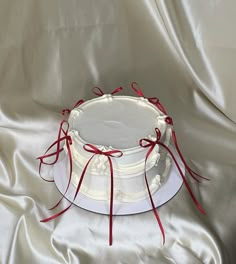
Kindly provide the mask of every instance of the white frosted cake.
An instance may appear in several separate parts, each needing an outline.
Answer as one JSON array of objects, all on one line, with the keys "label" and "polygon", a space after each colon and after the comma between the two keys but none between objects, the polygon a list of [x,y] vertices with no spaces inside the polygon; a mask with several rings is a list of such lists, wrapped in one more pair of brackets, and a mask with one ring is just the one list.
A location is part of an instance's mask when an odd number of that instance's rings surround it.
[{"label": "white frosted cake", "polygon": [[[69,123],[69,134],[72,140],[71,150],[72,156],[72,184],[77,187],[83,170],[91,157],[93,156],[87,167],[81,187],[79,191],[90,198],[97,200],[110,200],[110,187],[111,183],[109,158],[105,155],[92,153],[86,150],[85,145],[89,144],[104,152],[115,150],[119,151],[121,157],[111,157],[113,170],[114,188],[114,202],[131,202],[143,199],[148,196],[147,188],[144,175],[145,169],[151,193],[156,192],[166,180],[171,166],[171,159],[165,150],[156,145],[147,160],[145,165],[145,159],[149,148],[140,147],[140,140],[144,138],[155,139],[155,128],[159,128],[161,135],[161,141],[168,147],[171,134],[171,128],[165,121],[166,117],[158,108],[143,97],[115,96],[106,94],[102,96],[85,102],[71,111],[68,121]],[[68,172],[70,167],[68,162]]]}]

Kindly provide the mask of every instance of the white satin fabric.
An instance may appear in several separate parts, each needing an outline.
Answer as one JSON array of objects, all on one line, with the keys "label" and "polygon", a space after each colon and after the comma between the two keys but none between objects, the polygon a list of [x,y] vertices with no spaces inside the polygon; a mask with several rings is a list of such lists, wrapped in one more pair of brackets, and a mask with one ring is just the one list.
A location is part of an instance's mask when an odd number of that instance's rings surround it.
[{"label": "white satin fabric", "polygon": [[[236,232],[235,218],[236,190],[236,155],[235,58],[236,39],[234,32],[236,3],[232,0],[198,1],[190,0],[175,1],[141,0],[79,0],[75,1],[39,0],[1,0],[0,5],[0,189],[0,262],[4,264],[33,263],[72,263],[157,264],[188,264],[192,263],[217,264],[236,263],[234,236]],[[184,186],[173,199],[158,210],[166,232],[166,243],[162,246],[162,237],[152,212],[129,216],[115,217],[113,226],[114,242],[112,247],[108,247],[108,217],[96,214],[74,207],[60,217],[48,223],[39,222],[53,213],[48,210],[61,196],[53,183],[46,183],[39,177],[37,156],[42,155],[48,145],[56,139],[58,126],[61,119],[60,110],[65,107],[72,107],[77,100],[92,98],[90,87],[99,86],[107,93],[122,85],[126,88],[123,94],[133,94],[128,87],[131,81],[136,81],[141,85],[146,96],[158,96],[173,118],[180,147],[194,169],[211,180],[198,184],[190,180],[194,193],[207,212],[206,216],[199,214]]]}]

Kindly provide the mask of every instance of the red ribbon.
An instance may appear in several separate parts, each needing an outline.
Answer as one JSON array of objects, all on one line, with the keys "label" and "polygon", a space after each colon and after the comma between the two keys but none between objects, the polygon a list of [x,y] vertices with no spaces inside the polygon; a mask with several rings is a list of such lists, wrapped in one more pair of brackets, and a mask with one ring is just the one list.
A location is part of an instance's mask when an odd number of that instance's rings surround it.
[{"label": "red ribbon", "polygon": [[163,106],[160,102],[158,98],[156,97],[151,97],[149,98],[145,97],[141,89],[140,88],[136,88],[135,85],[139,85],[135,82],[132,82],[131,85],[131,87],[134,91],[139,97],[143,97],[147,99],[150,103],[154,104],[157,108],[165,114],[167,114],[164,107]]},{"label": "red ribbon", "polygon": [[189,167],[182,154],[179,148],[175,132],[173,128],[173,122],[172,118],[168,116],[165,120],[167,124],[168,124],[172,126],[172,138],[175,145],[175,147],[185,167],[187,171],[188,171],[192,178],[198,182],[201,182],[194,176],[197,176],[205,180],[209,180],[209,179],[200,175],[194,171]]},{"label": "red ribbon", "polygon": [[[201,182],[195,176],[199,177],[206,180],[210,180],[209,179],[200,175],[194,171],[189,167],[182,154],[179,148],[175,132],[173,128],[173,121],[168,115],[165,120],[167,124],[171,125],[172,127],[172,138],[175,145],[175,147],[187,171],[188,171],[192,178],[198,182]],[[136,88],[135,85],[139,85],[135,82],[131,82],[131,87],[135,92],[138,96],[148,99],[149,102],[153,104],[161,111],[166,115],[167,115],[167,112],[163,105],[162,105],[157,97],[146,98],[143,93],[141,89],[140,88]]]},{"label": "red ribbon", "polygon": [[[174,161],[179,172],[188,191],[191,197],[195,204],[202,213],[205,214],[205,212],[204,210],[198,202],[195,197],[180,167],[173,153],[172,152],[164,143],[160,142],[161,134],[160,130],[157,128],[155,128],[156,135],[157,139],[154,141],[153,141],[149,139],[141,139],[139,143],[141,147],[150,147],[150,148],[146,156],[146,161],[153,149],[154,149],[155,145],[159,145],[166,149],[169,153]],[[145,172],[146,174],[146,169]]]},{"label": "red ribbon", "polygon": [[[145,165],[144,169],[145,173],[145,180],[149,196],[153,211],[154,214],[158,223],[162,234],[163,240],[163,245],[165,242],[165,234],[164,229],[159,216],[156,209],[149,186],[147,178],[146,166],[147,160],[154,148],[156,144],[156,142],[160,139],[158,137],[156,141],[152,141],[148,139],[142,139],[139,141],[139,145],[142,147],[150,147],[148,151],[147,152],[145,159]],[[144,145],[143,145],[143,141],[145,141],[148,143]],[[159,135],[157,135],[157,137],[161,136]]]},{"label": "red ribbon", "polygon": [[[65,108],[67,109],[63,109],[62,111],[62,115],[65,115],[63,116],[68,115],[69,115],[71,111],[71,109]],[[76,108],[77,107],[83,103],[84,103],[84,100],[79,100],[73,107],[72,109]]]},{"label": "red ribbon", "polygon": [[[62,197],[58,202],[56,205],[49,209],[51,210],[57,207],[60,203],[67,192],[71,181],[72,173],[72,156],[70,146],[72,143],[71,137],[68,134],[69,127],[69,123],[65,120],[64,120],[60,123],[60,127],[58,133],[58,137],[56,141],[48,147],[48,148],[44,154],[44,155],[36,158],[40,160],[39,167],[39,174],[42,179],[48,182],[54,182],[54,180],[48,180],[44,178],[41,176],[41,172],[42,164],[47,165],[54,165],[58,161],[60,154],[64,149],[64,148],[60,146],[61,142],[65,141],[68,153],[68,154],[70,165],[69,180],[65,191]],[[45,159],[50,158],[52,157],[56,157],[55,158],[54,160],[50,162],[46,162]],[[56,147],[56,151],[50,152],[49,152],[55,145]],[[64,125],[66,125],[66,129],[63,128]]]},{"label": "red ribbon", "polygon": [[93,154],[87,162],[81,174],[81,176],[74,195],[73,200],[68,207],[63,210],[60,212],[50,217],[40,221],[42,222],[46,222],[51,220],[59,216],[65,212],[71,207],[77,196],[83,181],[88,166],[95,155],[105,155],[108,159],[110,170],[111,185],[110,190],[110,202],[109,223],[109,244],[111,247],[112,243],[112,226],[113,206],[114,185],[114,178],[112,159],[110,158],[118,158],[122,156],[123,154],[122,152],[118,150],[104,151],[99,150],[98,148],[90,144],[86,144],[83,146],[84,150],[85,150]]},{"label": "red ribbon", "polygon": [[87,163],[83,171],[81,176],[80,181],[77,188],[76,192],[77,194],[82,183],[84,175],[86,171],[87,167],[94,156],[98,154],[101,155],[105,155],[108,159],[110,170],[111,183],[110,192],[110,203],[109,222],[109,244],[111,247],[112,243],[112,226],[113,206],[113,197],[114,187],[113,166],[111,158],[118,158],[122,156],[123,154],[120,150],[102,151],[100,150],[96,147],[90,144],[85,144],[84,147],[85,150],[91,153],[94,153]]},{"label": "red ribbon", "polygon": [[[102,89],[98,87],[94,87],[92,90],[95,95],[99,96],[103,96],[105,94],[102,90]],[[121,91],[122,90],[124,89],[121,87],[119,87],[117,88],[112,92],[111,91],[111,95],[112,95]]]},{"label": "red ribbon", "polygon": [[140,140],[139,143],[140,146],[145,148],[149,148],[146,155],[145,160],[145,180],[149,196],[154,214],[159,225],[162,234],[163,240],[163,245],[165,242],[165,233],[161,221],[154,204],[149,186],[146,173],[146,166],[147,160],[149,156],[153,150],[155,146],[155,145],[159,145],[166,149],[171,156],[174,161],[177,168],[189,193],[193,201],[201,213],[206,214],[204,210],[199,203],[195,197],[178,163],[173,153],[172,152],[164,143],[160,142],[161,137],[161,133],[159,129],[155,127],[156,136],[156,140],[154,141],[145,138]]}]

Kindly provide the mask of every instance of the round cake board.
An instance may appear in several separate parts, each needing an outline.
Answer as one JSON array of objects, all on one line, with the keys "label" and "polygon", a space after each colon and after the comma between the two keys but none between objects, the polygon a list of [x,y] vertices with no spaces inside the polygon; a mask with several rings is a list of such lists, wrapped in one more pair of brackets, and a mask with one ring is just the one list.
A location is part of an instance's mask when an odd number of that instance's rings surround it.
[{"label": "round cake board", "polygon": [[[171,169],[170,169],[167,181],[161,186],[159,190],[155,192],[152,196],[155,206],[158,207],[166,203],[177,194],[182,185],[183,181],[175,164],[173,160],[172,162]],[[65,198],[74,204],[82,208],[96,213],[105,214],[109,215],[109,210],[110,200],[104,201],[95,200],[79,192],[76,197],[74,201],[73,200],[76,189],[74,185],[70,184],[69,188],[66,194],[65,193]],[[125,215],[141,213],[147,211],[152,210],[152,208],[149,196],[145,198],[134,202],[113,202],[113,215]],[[67,166],[67,157],[65,157],[60,161],[59,161],[54,165],[53,170],[54,180],[57,187],[60,192],[64,194],[66,187],[68,183],[68,170],[66,170]],[[184,174],[185,168],[182,162],[174,149],[171,146],[170,148],[175,157]]]}]

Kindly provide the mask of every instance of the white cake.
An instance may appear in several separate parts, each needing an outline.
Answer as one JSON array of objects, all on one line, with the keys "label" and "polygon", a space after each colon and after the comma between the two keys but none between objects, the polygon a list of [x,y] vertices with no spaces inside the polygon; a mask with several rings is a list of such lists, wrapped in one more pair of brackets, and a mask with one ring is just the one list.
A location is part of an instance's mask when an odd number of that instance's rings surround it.
[{"label": "white cake", "polygon": [[[144,148],[139,145],[140,140],[144,138],[155,140],[155,128],[159,128],[161,132],[161,141],[168,147],[171,133],[171,127],[167,125],[165,119],[167,116],[162,113],[158,108],[143,97],[119,96],[105,95],[85,102],[71,111],[68,121],[69,123],[69,134],[72,140],[71,150],[73,163],[72,168],[72,184],[77,187],[82,172],[90,158],[94,155],[87,168],[81,187],[79,191],[90,198],[97,200],[110,200],[110,187],[111,181],[108,157],[104,155],[91,153],[84,149],[85,144],[90,144],[103,151],[119,150],[123,155],[120,157],[111,157],[114,175],[114,202],[132,202],[148,197],[147,187],[145,183],[145,159],[149,148]],[[156,192],[167,178],[171,163],[171,159],[165,150],[156,145],[147,160],[146,165],[147,176],[151,193]]]}]

